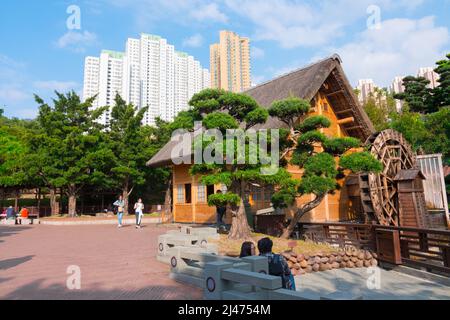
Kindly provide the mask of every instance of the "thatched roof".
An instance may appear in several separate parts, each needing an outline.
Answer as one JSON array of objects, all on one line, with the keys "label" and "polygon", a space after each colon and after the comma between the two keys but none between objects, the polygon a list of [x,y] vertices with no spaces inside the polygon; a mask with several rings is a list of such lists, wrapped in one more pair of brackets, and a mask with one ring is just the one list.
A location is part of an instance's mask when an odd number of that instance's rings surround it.
[{"label": "thatched roof", "polygon": [[[347,79],[341,66],[341,60],[337,54],[330,57],[300,69],[294,71],[252,88],[244,93],[253,97],[262,107],[269,108],[274,101],[284,99],[290,96],[294,96],[311,101],[319,92],[326,96],[330,104],[338,119],[353,117],[356,122],[341,125],[342,129],[350,136],[356,137],[364,141],[375,131],[373,126],[367,115],[359,104],[352,87]],[[171,156],[172,150],[176,142],[170,141],[146,164],[150,166],[161,166],[171,164]],[[255,128],[281,128],[287,125],[275,118],[269,118],[265,124]],[[187,154],[182,157],[190,157]]]}]

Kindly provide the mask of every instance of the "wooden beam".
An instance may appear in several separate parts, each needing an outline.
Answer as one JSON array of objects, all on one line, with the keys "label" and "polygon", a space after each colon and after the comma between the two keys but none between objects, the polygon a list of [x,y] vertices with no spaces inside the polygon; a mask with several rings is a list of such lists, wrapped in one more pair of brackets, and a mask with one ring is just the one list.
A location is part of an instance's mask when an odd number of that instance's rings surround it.
[{"label": "wooden beam", "polygon": [[336,122],[341,125],[344,124],[353,123],[355,121],[354,117],[348,117],[346,118],[340,119]]},{"label": "wooden beam", "polygon": [[346,128],[344,126],[345,130],[351,130],[360,129],[363,127],[361,126],[355,126]]},{"label": "wooden beam", "polygon": [[341,93],[345,92],[344,91],[343,89],[336,91],[326,94],[327,97],[335,95]]},{"label": "wooden beam", "polygon": [[336,111],[335,114],[337,115],[350,112],[353,113],[353,109],[344,109],[346,110]]}]

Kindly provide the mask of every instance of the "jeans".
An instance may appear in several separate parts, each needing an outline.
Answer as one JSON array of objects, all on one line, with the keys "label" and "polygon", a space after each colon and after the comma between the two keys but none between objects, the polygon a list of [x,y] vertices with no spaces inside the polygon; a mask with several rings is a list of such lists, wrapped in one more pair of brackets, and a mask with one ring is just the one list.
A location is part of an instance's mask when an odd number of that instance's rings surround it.
[{"label": "jeans", "polygon": [[122,225],[123,212],[118,212],[118,221],[119,225]]},{"label": "jeans", "polygon": [[141,225],[141,218],[142,214],[139,212],[135,212],[136,218],[136,225],[139,226]]}]

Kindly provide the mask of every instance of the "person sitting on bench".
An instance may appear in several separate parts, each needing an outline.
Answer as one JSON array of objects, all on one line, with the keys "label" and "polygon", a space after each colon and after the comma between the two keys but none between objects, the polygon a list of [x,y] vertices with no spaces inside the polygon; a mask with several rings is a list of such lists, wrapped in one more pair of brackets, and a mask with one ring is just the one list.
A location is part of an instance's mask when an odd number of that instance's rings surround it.
[{"label": "person sitting on bench", "polygon": [[20,211],[17,217],[17,222],[18,224],[22,224],[22,220],[24,219],[28,219],[29,215],[29,212],[27,208],[25,207],[23,207]]}]

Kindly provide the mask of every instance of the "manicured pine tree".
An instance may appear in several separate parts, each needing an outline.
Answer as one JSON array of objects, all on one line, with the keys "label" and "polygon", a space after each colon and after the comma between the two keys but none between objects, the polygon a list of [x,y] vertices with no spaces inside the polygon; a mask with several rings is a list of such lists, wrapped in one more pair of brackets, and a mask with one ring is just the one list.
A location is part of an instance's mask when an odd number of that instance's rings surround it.
[{"label": "manicured pine tree", "polygon": [[[298,98],[293,97],[274,102],[268,111],[270,115],[282,121],[287,128],[283,129],[280,156],[280,163],[286,166],[290,164],[298,167],[304,171],[300,179],[292,178],[282,180],[276,187],[277,191],[271,199],[275,207],[282,208],[293,207],[295,211],[290,223],[283,232],[282,237],[289,238],[300,219],[308,212],[319,206],[327,194],[333,192],[338,189],[338,179],[350,171],[355,173],[364,172],[378,172],[382,170],[382,165],[370,153],[356,150],[361,146],[361,142],[356,138],[348,137],[338,138],[325,136],[321,129],[329,127],[331,123],[329,119],[320,115],[308,116],[310,109],[310,102]],[[301,197],[312,200],[298,204],[296,200]]]}]

